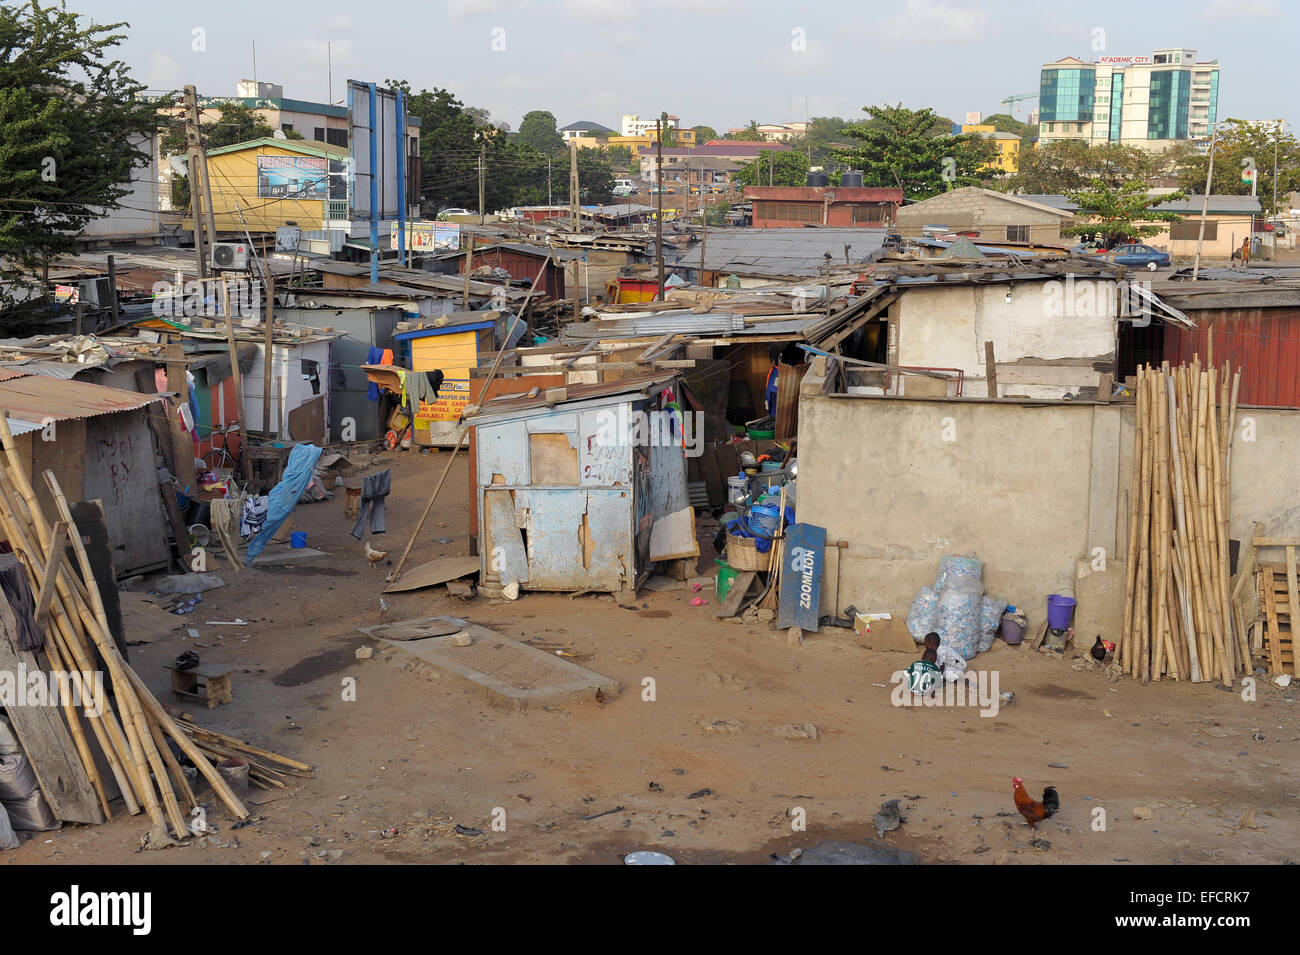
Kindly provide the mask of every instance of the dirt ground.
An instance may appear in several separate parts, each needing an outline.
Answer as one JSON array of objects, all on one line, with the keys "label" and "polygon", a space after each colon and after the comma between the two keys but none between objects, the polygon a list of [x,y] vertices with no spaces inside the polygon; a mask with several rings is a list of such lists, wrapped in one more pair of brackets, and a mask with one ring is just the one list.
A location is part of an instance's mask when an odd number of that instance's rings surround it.
[{"label": "dirt ground", "polygon": [[[899,798],[905,822],[883,840],[930,863],[1277,863],[1300,860],[1300,795],[1295,694],[1261,679],[1255,703],[1213,686],[1114,680],[1085,658],[1050,656],[999,642],[972,667],[995,671],[1015,702],[988,719],[972,708],[895,708],[888,681],[913,655],[866,650],[851,631],[827,630],[791,649],[783,631],[714,620],[714,605],[689,607],[690,591],[642,592],[636,610],[621,609],[610,597],[526,593],[517,601],[451,598],[442,587],[389,597],[388,622],[449,612],[513,636],[566,647],[588,668],[618,680],[623,692],[607,700],[510,713],[389,648],[357,661],[353,650],[369,643],[356,627],[381,623],[379,596],[388,567],[370,568],[350,531],[341,490],[332,501],[298,507],[294,528],[330,555],[224,575],[227,587],[207,593],[196,614],[177,618],[180,634],[130,649],[131,660],[162,701],[171,702],[164,663],[193,648],[207,661],[235,665],[234,703],[214,709],[187,707],[200,723],[316,765],[315,778],[255,803],[253,824],[234,831],[224,810],[211,811],[216,837],[158,851],[138,850],[148,820],[119,813],[106,825],[37,834],[0,863],[284,864],[417,863],[618,863],[632,849],[657,849],[684,863],[754,863],[829,839],[860,841],[875,837],[872,818],[884,800]],[[445,452],[387,454],[376,466],[393,468],[387,536],[376,539],[394,562],[448,457]],[[461,457],[413,552],[412,563],[467,553],[466,464]],[[1017,774],[1035,794],[1050,783],[1060,791],[1061,811],[1033,833],[1014,811],[1010,779]],[[783,739],[779,727],[812,723],[817,738]],[[246,628],[208,626],[237,616],[252,623]],[[356,680],[356,701],[342,699],[345,677]],[[657,683],[654,702],[641,699],[646,676]]]}]

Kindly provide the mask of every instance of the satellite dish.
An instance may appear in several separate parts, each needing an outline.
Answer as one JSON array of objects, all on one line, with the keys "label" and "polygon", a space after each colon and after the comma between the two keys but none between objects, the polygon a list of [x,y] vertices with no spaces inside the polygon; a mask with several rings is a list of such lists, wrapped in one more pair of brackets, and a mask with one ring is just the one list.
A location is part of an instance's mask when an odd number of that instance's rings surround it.
[{"label": "satellite dish", "polygon": [[280,140],[287,140],[287,136],[283,130],[275,130],[273,133],[273,138]]}]

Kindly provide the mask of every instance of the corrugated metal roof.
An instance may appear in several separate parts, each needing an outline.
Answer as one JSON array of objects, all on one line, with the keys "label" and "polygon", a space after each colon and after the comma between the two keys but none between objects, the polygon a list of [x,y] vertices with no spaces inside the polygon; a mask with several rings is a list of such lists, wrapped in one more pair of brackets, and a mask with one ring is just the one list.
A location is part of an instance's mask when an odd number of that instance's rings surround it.
[{"label": "corrugated metal roof", "polygon": [[[676,374],[661,374],[635,378],[627,378],[620,381],[592,384],[571,384],[566,386],[566,396],[564,400],[553,403],[553,407],[583,401],[645,392],[675,379]],[[483,419],[496,418],[519,412],[526,412],[548,407],[545,392],[550,389],[541,389],[537,397],[502,397],[489,400],[481,405],[479,413],[466,418],[466,422],[472,424],[481,423]]]},{"label": "corrugated metal roof", "polygon": [[742,313],[713,312],[701,314],[685,310],[567,324],[561,330],[561,341],[568,342],[596,341],[611,338],[633,338],[677,333],[699,336],[726,334],[741,331],[745,328],[745,317]]},{"label": "corrugated metal roof", "polygon": [[74,380],[63,381],[43,376],[27,376],[0,382],[0,408],[12,417],[25,421],[60,420],[78,420],[110,413],[139,409],[159,399],[155,396]]},{"label": "corrugated metal roof", "polygon": [[0,382],[11,380],[17,378],[23,377],[31,373],[30,371],[25,371],[15,367],[0,367]]},{"label": "corrugated metal roof", "polygon": [[[830,253],[833,266],[844,267],[845,245],[850,246],[849,255],[853,262],[862,263],[881,248],[885,234],[883,230],[854,228],[761,229],[740,228],[709,232],[706,245],[707,258],[704,267],[711,271],[740,271],[748,274],[810,276],[818,275],[825,267],[825,253]],[[688,269],[700,269],[700,250],[698,246],[682,256],[676,265]]]}]

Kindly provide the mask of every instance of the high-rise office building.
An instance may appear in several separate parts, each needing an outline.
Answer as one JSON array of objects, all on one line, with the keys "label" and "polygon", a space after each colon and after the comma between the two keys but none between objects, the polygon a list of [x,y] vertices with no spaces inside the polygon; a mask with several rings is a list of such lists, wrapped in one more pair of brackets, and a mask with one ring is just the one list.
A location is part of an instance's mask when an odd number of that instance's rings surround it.
[{"label": "high-rise office building", "polygon": [[1208,142],[1216,118],[1219,80],[1218,61],[1197,62],[1195,50],[1164,49],[1147,56],[1102,56],[1092,63],[1071,57],[1042,65],[1038,115],[1039,143],[1078,139],[1091,144],[1115,142],[1161,150],[1178,141]]}]

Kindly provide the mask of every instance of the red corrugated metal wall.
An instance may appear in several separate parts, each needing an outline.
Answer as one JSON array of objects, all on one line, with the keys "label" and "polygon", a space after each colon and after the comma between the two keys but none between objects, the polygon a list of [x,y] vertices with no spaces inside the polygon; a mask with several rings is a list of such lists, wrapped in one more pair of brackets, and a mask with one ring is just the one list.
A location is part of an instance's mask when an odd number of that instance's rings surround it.
[{"label": "red corrugated metal wall", "polygon": [[1198,325],[1197,329],[1189,331],[1167,324],[1165,334],[1165,359],[1174,364],[1190,362],[1195,354],[1206,364],[1209,354],[1209,328],[1213,328],[1214,362],[1221,367],[1226,360],[1234,371],[1240,366],[1242,377],[1239,404],[1277,407],[1300,407],[1300,308],[1260,308],[1256,309],[1209,310],[1188,312]]},{"label": "red corrugated metal wall", "polygon": [[[534,281],[546,259],[541,257],[532,256],[506,249],[490,248],[482,251],[475,250],[472,267],[477,268],[483,265],[505,268],[513,278]],[[547,268],[547,272],[538,287],[538,292],[560,300],[565,299],[565,272],[553,261]],[[458,265],[458,273],[463,275],[465,264],[465,257],[461,256]]]}]

